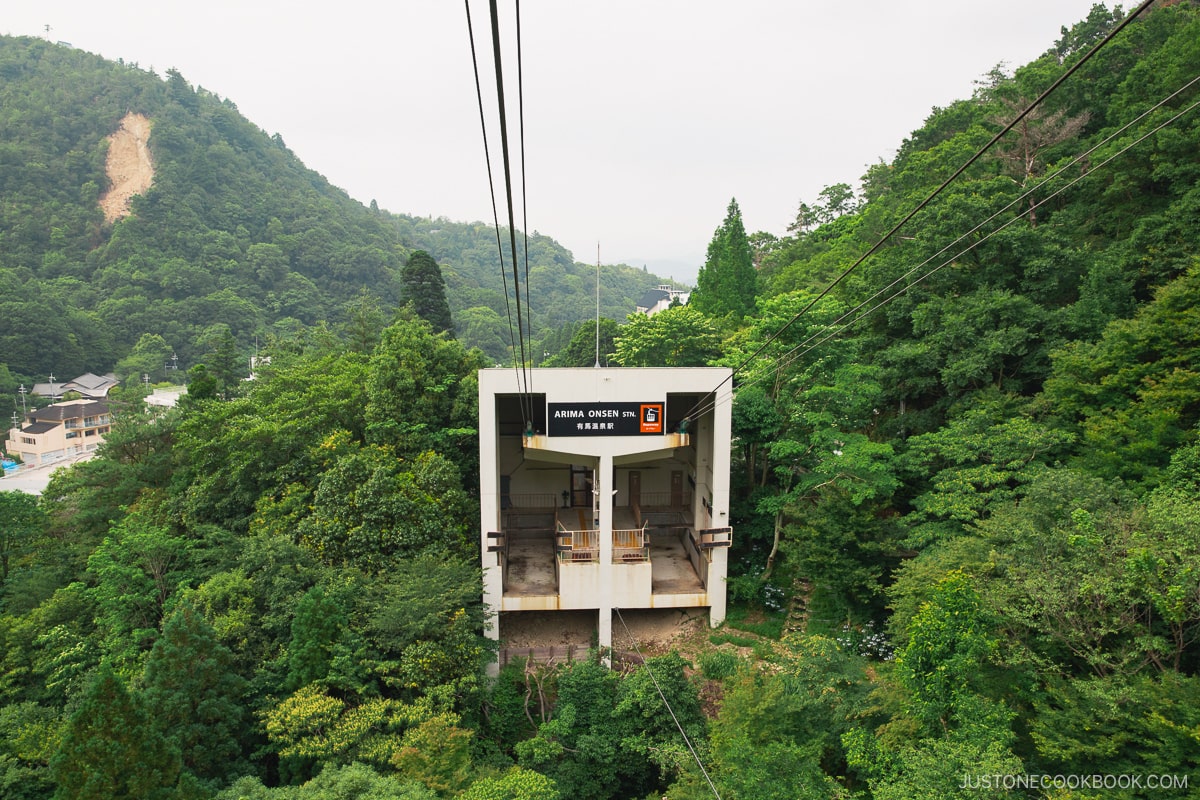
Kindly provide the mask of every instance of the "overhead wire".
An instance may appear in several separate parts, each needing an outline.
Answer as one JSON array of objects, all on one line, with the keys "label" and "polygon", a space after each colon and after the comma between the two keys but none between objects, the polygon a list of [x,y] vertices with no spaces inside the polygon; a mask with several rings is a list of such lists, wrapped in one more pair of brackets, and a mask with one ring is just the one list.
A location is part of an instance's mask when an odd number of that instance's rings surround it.
[{"label": "overhead wire", "polygon": [[[969,158],[852,264],[841,273],[814,298],[766,340],[726,377],[714,390],[729,382],[764,350],[843,281],[867,259],[874,254],[922,210],[1032,112],[1064,82],[1075,73],[1127,26],[1157,0],[1144,0],[1141,4],[1110,31],[1015,117]],[[696,412],[694,407],[684,415],[689,418]]]},{"label": "overhead wire", "polygon": [[[1057,178],[1070,167],[1091,155],[1170,100],[1200,81],[1199,74],[1185,85],[1103,140],[1074,158],[1039,186],[1030,188],[971,230],[867,298],[832,322],[834,326],[863,309],[866,305],[909,277],[957,244],[1015,205],[1026,200],[1038,189],[1045,190],[1046,183]],[[984,243],[1006,228],[1025,218],[1026,209],[954,255],[866,312],[819,339],[813,347],[826,341],[833,335],[862,320],[905,292]],[[1030,209],[1037,209],[1091,175],[1102,169],[1115,159],[1163,128],[1171,124],[1200,105],[1198,100],[1121,148],[1100,162],[1092,166],[1087,174],[1081,174],[1032,205]],[[818,337],[814,334],[778,357],[786,358]],[[796,359],[790,359],[780,366],[788,366]],[[811,351],[811,347],[804,350],[800,355]]]},{"label": "overhead wire", "polygon": [[689,751],[717,800],[721,800],[721,797],[692,743],[665,695],[653,671],[642,654],[636,640],[622,616],[619,608],[613,608],[643,666],[650,677],[659,696],[680,733]]},{"label": "overhead wire", "polygon": [[[532,309],[530,293],[529,266],[527,198],[524,101],[523,84],[523,59],[521,25],[520,0],[515,0],[515,5],[518,82],[518,100],[520,135],[521,184],[523,255],[526,298],[526,323],[530,346],[531,365],[534,358],[532,331]],[[527,379],[527,387],[530,397],[530,420],[533,416],[532,401],[533,384],[533,374],[531,370]]]},{"label": "overhead wire", "polygon": [[[528,387],[528,363],[526,358],[525,337],[521,307],[519,274],[517,262],[518,254],[516,234],[511,162],[508,138],[507,118],[503,76],[502,58],[498,8],[497,0],[490,0],[489,5],[492,28],[492,38],[495,69],[501,143],[505,181],[509,228],[508,227],[516,301],[517,331],[520,347],[520,370],[523,375],[525,402],[531,404]],[[526,425],[532,422],[531,407],[523,407]]]},{"label": "overhead wire", "polygon": [[[849,322],[828,332],[822,337],[814,341],[815,335],[783,355],[790,356],[800,347],[812,341],[811,345],[780,365],[784,368],[842,331],[863,320],[916,285],[957,260],[1011,225],[1025,218],[1025,211],[1016,216],[921,276],[911,284],[894,293]],[[1170,118],[1123,147],[1109,157],[1092,167],[1088,175],[1093,174],[1121,155],[1147,138],[1200,106],[1199,99]],[[1081,174],[1033,205],[1034,210],[1040,207],[1087,177]],[[835,325],[847,316],[861,309],[866,303],[883,293],[880,291],[834,322]],[[890,284],[887,288],[895,286],[902,278]],[[1192,83],[1200,80],[1199,75]]]},{"label": "overhead wire", "polygon": [[[517,343],[517,338],[513,330],[512,310],[509,301],[507,274],[505,270],[503,250],[500,235],[500,226],[496,201],[491,160],[487,134],[486,116],[484,110],[482,87],[480,79],[470,6],[470,0],[464,0],[474,77],[477,95],[489,189],[492,207],[496,242],[504,291],[510,342],[514,352],[514,362]],[[514,364],[517,374],[518,389],[523,384],[518,365]],[[519,301],[519,288],[515,287],[518,301]]]},{"label": "overhead wire", "polygon": [[[1008,227],[1026,218],[1028,209],[1023,208],[1021,212],[861,314],[855,316],[872,301],[907,279],[969,236],[979,231],[1002,214],[1028,199],[1034,192],[1045,189],[1047,184],[1060,177],[1069,169],[1128,131],[1133,126],[1190,88],[1200,82],[1198,75],[1132,120],[1068,162],[1037,186],[1031,187],[970,230],[866,299],[787,351],[774,357],[776,361],[770,370],[759,377],[743,382],[739,388],[756,385],[777,371],[785,368],[817,347],[848,328],[862,321],[915,286],[984,243]],[[1143,141],[1200,106],[1199,99],[1133,140],[1090,168],[1086,174],[1080,174],[1031,206],[1036,209],[1049,202],[1087,177],[1093,176],[1114,160]],[[698,413],[707,413],[720,401],[716,401],[699,409]],[[851,321],[838,325],[853,316]]]},{"label": "overhead wire", "polygon": [[[872,300],[913,274],[916,270],[932,261],[935,256],[930,258],[839,317],[819,332],[815,332],[806,339],[776,358],[781,360],[772,365],[772,369],[761,376],[742,383],[738,388],[744,388],[755,385],[788,366],[814,349],[848,328],[866,319],[872,314],[945,267],[956,262],[959,258],[982,244],[1007,227],[1025,218],[1025,210],[918,278],[914,281],[843,325],[838,324],[862,309]],[[1088,175],[1093,175],[1113,160],[1158,131],[1200,106],[1199,99],[1164,122],[1142,135],[1101,162],[1093,166]],[[1080,175],[1036,203],[1033,208],[1039,208],[1088,176]],[[715,401],[700,412],[705,413],[721,401]],[[1200,80],[1199,76],[1190,82],[1189,86]],[[1028,197],[1027,193],[1018,198],[1017,202]],[[1115,134],[1104,141],[1111,141]],[[1095,151],[1095,146],[1088,153]]]}]

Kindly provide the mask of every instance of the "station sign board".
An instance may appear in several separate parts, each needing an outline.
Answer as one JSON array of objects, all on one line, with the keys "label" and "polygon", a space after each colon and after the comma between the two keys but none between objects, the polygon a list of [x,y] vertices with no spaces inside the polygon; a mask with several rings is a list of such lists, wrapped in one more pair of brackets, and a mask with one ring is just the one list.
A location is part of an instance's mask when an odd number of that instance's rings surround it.
[{"label": "station sign board", "polygon": [[665,431],[665,402],[650,402],[547,403],[547,431],[549,436],[617,436],[662,435]]}]

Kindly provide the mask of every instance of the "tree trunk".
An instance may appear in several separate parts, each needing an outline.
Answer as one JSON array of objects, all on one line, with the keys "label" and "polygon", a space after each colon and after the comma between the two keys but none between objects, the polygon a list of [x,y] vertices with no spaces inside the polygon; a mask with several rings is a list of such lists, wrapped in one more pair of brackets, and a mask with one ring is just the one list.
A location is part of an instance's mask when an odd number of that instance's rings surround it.
[{"label": "tree trunk", "polygon": [[776,511],[775,520],[773,542],[772,548],[768,557],[763,574],[763,581],[769,579],[772,573],[780,545],[783,520],[783,511]]}]

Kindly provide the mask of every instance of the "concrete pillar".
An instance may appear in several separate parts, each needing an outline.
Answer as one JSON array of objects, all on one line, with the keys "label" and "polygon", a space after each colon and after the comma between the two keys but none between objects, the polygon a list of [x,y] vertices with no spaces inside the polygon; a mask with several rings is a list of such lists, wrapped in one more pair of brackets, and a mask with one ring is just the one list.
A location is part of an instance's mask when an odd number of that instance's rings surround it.
[{"label": "concrete pillar", "polygon": [[707,585],[710,608],[710,627],[717,627],[724,622],[727,610],[727,588],[726,584],[728,567],[728,548],[711,548],[712,561],[709,565],[709,581]]},{"label": "concrete pillar", "polygon": [[[499,614],[503,598],[503,572],[500,563],[500,554],[488,551],[488,532],[500,531],[499,486],[499,438],[497,429],[494,397],[490,395],[485,397],[481,389],[479,401],[480,457],[480,542],[484,607],[490,618],[485,625],[484,632],[487,638],[496,641],[500,639]],[[492,675],[498,674],[498,664],[492,661],[487,672]]]},{"label": "concrete pillar", "polygon": [[[731,426],[731,392],[724,388],[717,399],[710,419],[706,419],[706,441],[720,442],[721,446],[714,446],[711,456],[713,503],[712,526],[717,528],[730,527],[729,502],[730,449],[728,445],[728,432]],[[728,548],[715,548],[710,551],[712,557],[709,569],[708,593],[710,605],[710,625],[717,626],[725,620],[727,605]],[[724,433],[720,438],[716,435],[718,431]]]},{"label": "concrete pillar", "polygon": [[[600,574],[600,586],[598,632],[598,643],[601,648],[612,649],[613,563],[613,488],[613,459],[611,455],[604,454],[599,457],[599,462],[594,476],[593,487],[597,494],[600,516],[600,543],[599,552]],[[606,665],[611,666],[611,659],[604,658]]]}]

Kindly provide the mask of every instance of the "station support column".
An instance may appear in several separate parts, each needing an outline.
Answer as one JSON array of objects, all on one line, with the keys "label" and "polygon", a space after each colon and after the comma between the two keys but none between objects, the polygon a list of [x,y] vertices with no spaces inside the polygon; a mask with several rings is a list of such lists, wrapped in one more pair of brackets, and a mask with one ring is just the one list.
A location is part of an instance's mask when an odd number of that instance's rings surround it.
[{"label": "station support column", "polygon": [[[613,459],[611,455],[601,455],[593,483],[599,510],[599,550],[600,584],[598,631],[598,645],[605,650],[610,650],[612,646],[613,566],[613,506],[615,486],[610,485],[613,479]],[[611,667],[611,659],[607,657],[603,661]]]}]

